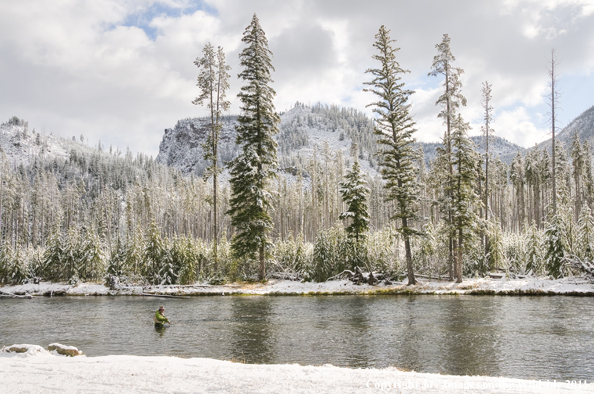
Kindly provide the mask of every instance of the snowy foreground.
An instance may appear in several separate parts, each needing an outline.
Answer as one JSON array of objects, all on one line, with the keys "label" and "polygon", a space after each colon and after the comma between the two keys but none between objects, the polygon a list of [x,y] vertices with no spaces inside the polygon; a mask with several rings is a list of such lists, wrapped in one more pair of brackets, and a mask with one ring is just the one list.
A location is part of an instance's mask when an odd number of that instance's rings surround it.
[{"label": "snowy foreground", "polygon": [[0,353],[0,390],[4,393],[113,393],[117,392],[134,393],[156,392],[163,393],[202,393],[206,392],[239,393],[371,393],[380,392],[413,393],[594,393],[594,385],[590,383],[574,382],[533,381],[490,377],[451,376],[400,371],[394,368],[380,369],[352,369],[329,366],[271,365],[252,365],[200,358],[185,359],[170,357],[108,356],[104,357],[67,357],[54,355],[37,346],[31,346],[30,352],[24,354]]},{"label": "snowy foreground", "polygon": [[482,295],[486,294],[499,295],[575,295],[594,296],[594,285],[591,280],[578,277],[571,277],[555,280],[544,278],[532,278],[508,280],[502,279],[475,278],[467,279],[461,284],[451,282],[422,280],[416,286],[407,286],[403,283],[397,283],[387,286],[356,285],[347,280],[341,280],[318,283],[281,280],[271,280],[265,284],[241,284],[218,285],[198,284],[185,286],[171,285],[173,286],[122,287],[118,290],[111,290],[102,284],[82,283],[76,286],[54,283],[30,284],[0,287],[0,292],[22,295],[44,295],[48,296],[65,295],[81,296],[94,295],[137,295],[141,294],[186,295],[328,295],[351,294],[373,295],[404,294],[471,294]]}]

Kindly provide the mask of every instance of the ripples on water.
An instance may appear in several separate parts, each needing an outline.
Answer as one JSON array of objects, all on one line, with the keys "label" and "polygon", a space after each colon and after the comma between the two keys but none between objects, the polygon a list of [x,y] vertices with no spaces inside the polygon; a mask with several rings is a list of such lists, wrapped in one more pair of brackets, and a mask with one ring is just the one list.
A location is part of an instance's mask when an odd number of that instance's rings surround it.
[{"label": "ripples on water", "polygon": [[[188,299],[164,299],[137,297],[39,297],[32,300],[1,300],[3,323],[0,327],[0,344],[29,343],[47,346],[51,341],[76,346],[90,356],[117,354],[160,355],[230,359],[252,363],[296,363],[310,365],[329,364],[352,367],[385,367],[389,366],[429,373],[500,376],[537,379],[592,379],[594,370],[594,342],[592,324],[593,298],[563,297],[421,296],[364,296],[252,297],[196,297]],[[166,315],[176,324],[161,332],[155,330],[151,319],[160,303],[166,306]]]}]

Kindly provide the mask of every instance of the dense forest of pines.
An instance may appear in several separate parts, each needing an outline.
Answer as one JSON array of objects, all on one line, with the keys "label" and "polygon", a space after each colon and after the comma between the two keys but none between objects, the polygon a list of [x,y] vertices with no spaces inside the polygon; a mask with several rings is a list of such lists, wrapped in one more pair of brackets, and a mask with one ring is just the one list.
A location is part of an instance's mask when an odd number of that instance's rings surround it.
[{"label": "dense forest of pines", "polygon": [[[234,159],[232,172],[265,188],[260,206],[271,208],[259,211],[236,198],[245,182],[211,182],[164,165],[143,154],[135,155],[64,140],[70,155],[65,159],[46,154],[33,156],[26,164],[15,165],[0,151],[0,283],[11,284],[42,280],[78,282],[88,280],[101,281],[110,275],[133,283],[186,284],[201,280],[216,282],[272,277],[324,281],[356,266],[397,279],[414,273],[461,280],[463,276],[483,276],[496,269],[513,275],[549,275],[559,277],[578,273],[575,262],[594,260],[594,182],[591,147],[576,134],[570,146],[554,145],[554,151],[535,148],[506,164],[488,152],[480,156],[468,135],[469,127],[457,109],[466,103],[459,78],[462,70],[452,65],[455,60],[449,49],[449,37],[444,36],[430,74],[444,79],[444,90],[435,113],[444,120],[445,136],[434,160],[427,166],[421,152],[413,149],[414,122],[408,115],[407,92],[398,79],[379,75],[394,84],[391,91],[401,95],[400,109],[386,110],[382,128],[358,111],[322,105],[303,106],[312,116],[300,119],[274,136],[280,147],[277,161],[275,141],[268,140],[271,171],[258,178],[258,154],[242,136],[243,153]],[[283,146],[304,144],[308,140],[301,123],[314,127],[321,122],[353,141],[349,157],[340,150],[332,151],[327,144],[307,158],[283,154]],[[26,140],[43,147],[44,136],[28,129],[27,123],[14,117],[2,126],[4,133],[12,132],[13,143]],[[397,53],[383,26],[376,44],[397,72],[406,72],[389,57]],[[248,253],[250,238],[238,249],[238,233],[259,234],[256,252]],[[374,177],[361,171],[359,162],[363,158],[376,169]],[[241,222],[240,211],[255,218],[252,228]],[[491,112],[487,99],[485,119],[488,139]],[[251,25],[257,41],[260,28],[255,18]],[[270,125],[278,121],[278,115],[270,112]],[[408,123],[404,128],[396,120],[399,115]],[[243,98],[246,108],[251,104],[246,93]],[[244,112],[244,129],[251,120]],[[382,97],[374,105],[382,109]]]}]

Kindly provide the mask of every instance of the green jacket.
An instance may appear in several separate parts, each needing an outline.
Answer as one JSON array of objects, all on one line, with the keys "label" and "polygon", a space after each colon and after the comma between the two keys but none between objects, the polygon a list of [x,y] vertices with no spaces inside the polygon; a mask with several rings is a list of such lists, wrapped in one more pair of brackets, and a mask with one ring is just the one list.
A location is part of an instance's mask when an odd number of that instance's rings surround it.
[{"label": "green jacket", "polygon": [[164,324],[165,322],[170,323],[168,319],[164,316],[161,314],[159,310],[157,310],[155,314],[154,321],[156,323],[160,324]]}]

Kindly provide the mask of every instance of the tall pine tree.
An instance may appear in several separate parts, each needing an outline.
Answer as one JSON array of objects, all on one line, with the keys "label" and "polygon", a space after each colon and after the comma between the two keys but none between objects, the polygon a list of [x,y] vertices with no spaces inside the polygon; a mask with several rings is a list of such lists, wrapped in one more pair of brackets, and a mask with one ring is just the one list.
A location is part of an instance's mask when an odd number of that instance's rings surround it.
[{"label": "tall pine tree", "polygon": [[218,197],[218,184],[217,179],[218,175],[221,171],[218,164],[218,144],[220,137],[222,112],[228,110],[230,105],[229,101],[225,100],[226,92],[229,88],[229,74],[230,66],[226,65],[223,49],[219,46],[215,54],[214,47],[209,43],[203,48],[203,57],[195,60],[194,64],[199,68],[200,72],[197,79],[197,85],[200,89],[200,95],[192,103],[197,105],[205,103],[210,112],[211,124],[211,131],[206,141],[203,145],[204,155],[204,159],[211,162],[211,166],[207,167],[204,173],[205,179],[212,176],[213,180],[213,243],[214,269],[217,270],[218,256],[217,252],[218,240],[218,211],[217,207]]},{"label": "tall pine tree", "polygon": [[396,53],[399,49],[392,46],[395,41],[389,37],[389,30],[382,25],[375,37],[376,41],[373,45],[379,53],[371,57],[380,62],[380,68],[365,70],[373,76],[373,81],[364,83],[372,87],[364,91],[369,91],[376,95],[379,100],[367,105],[374,107],[373,111],[376,115],[374,132],[381,147],[378,151],[380,157],[381,173],[388,193],[387,200],[395,202],[395,211],[392,218],[399,221],[398,230],[402,235],[404,240],[408,279],[408,285],[416,284],[412,262],[410,238],[418,233],[412,226],[412,222],[416,219],[418,197],[417,171],[413,164],[419,155],[414,148],[415,139],[411,136],[416,132],[415,123],[409,112],[411,106],[408,100],[413,91],[405,89],[401,75],[410,71],[402,69],[396,59]]},{"label": "tall pine tree", "polygon": [[[453,166],[451,135],[454,120],[458,107],[466,105],[466,99],[461,93],[461,75],[465,71],[452,65],[455,59],[450,49],[450,39],[448,34],[444,34],[441,43],[436,45],[438,53],[433,60],[431,72],[427,75],[432,76],[444,75],[444,92],[437,100],[436,105],[440,105],[442,109],[438,116],[443,119],[446,129],[444,136],[444,151],[445,159],[449,174],[449,179],[453,180]],[[455,242],[454,238],[449,237],[449,249],[450,279],[453,279],[454,274],[453,270]],[[453,226],[453,221],[451,207],[447,204],[444,208],[448,225]],[[452,190],[453,185],[444,185],[447,193]],[[447,194],[443,201],[447,202],[451,200],[451,195]]]},{"label": "tall pine tree", "polygon": [[277,144],[272,137],[277,133],[280,119],[274,108],[273,99],[276,93],[269,85],[273,82],[270,75],[274,69],[271,63],[272,53],[268,47],[268,42],[255,13],[252,21],[245,31],[242,41],[246,46],[240,55],[240,64],[245,68],[238,76],[246,82],[238,95],[242,103],[242,114],[238,117],[237,136],[236,143],[242,147],[241,154],[231,162],[231,185],[232,195],[228,212],[232,219],[231,223],[236,229],[232,242],[233,255],[237,258],[259,259],[259,277],[262,281],[266,277],[265,262],[270,244],[269,235],[273,223],[270,214],[272,207],[272,196],[268,190],[270,181],[274,178],[277,165]]},{"label": "tall pine tree", "polygon": [[456,238],[454,243],[455,257],[454,273],[458,283],[462,282],[463,266],[463,253],[468,247],[468,242],[474,232],[477,222],[477,216],[475,211],[478,197],[475,193],[474,185],[476,180],[479,160],[474,144],[467,134],[470,127],[468,123],[464,122],[460,114],[452,121],[452,146],[454,150],[454,174],[449,184],[451,189],[448,193],[451,197],[451,204],[452,222],[450,228],[452,238]]}]

